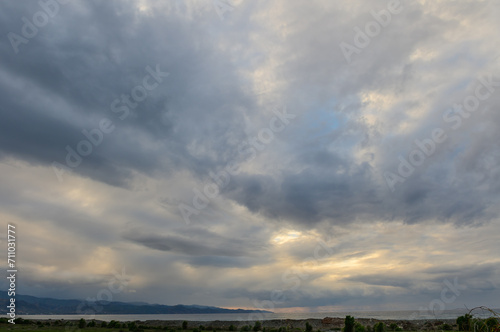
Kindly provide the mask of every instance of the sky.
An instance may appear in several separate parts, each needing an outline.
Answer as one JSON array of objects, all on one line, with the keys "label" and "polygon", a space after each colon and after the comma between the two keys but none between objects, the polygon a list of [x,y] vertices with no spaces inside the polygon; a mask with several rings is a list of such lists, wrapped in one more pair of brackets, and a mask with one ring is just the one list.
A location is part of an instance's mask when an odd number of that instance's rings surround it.
[{"label": "sky", "polygon": [[2,247],[6,250],[7,224],[16,225],[18,294],[67,299],[93,298],[166,304],[193,304],[235,308],[258,308],[277,312],[351,310],[415,310],[426,312],[483,305],[498,308],[500,295],[500,129],[500,3],[496,1],[400,1],[256,0],[82,1],[1,1],[0,7],[0,210]]}]

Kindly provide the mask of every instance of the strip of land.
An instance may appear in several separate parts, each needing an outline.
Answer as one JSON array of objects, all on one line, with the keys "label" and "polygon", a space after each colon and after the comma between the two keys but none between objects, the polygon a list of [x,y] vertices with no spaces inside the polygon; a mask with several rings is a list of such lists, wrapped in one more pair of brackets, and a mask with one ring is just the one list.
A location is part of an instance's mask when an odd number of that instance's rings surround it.
[{"label": "strip of land", "polygon": [[[102,331],[112,331],[117,330],[128,331],[131,324],[135,326],[137,331],[158,330],[166,330],[172,332],[203,332],[226,331],[254,331],[256,321],[190,321],[186,322],[181,320],[152,320],[128,322],[120,322],[116,321],[104,322],[98,319],[85,321],[86,328],[81,331],[101,331],[97,328],[103,327]],[[306,330],[306,325],[309,324],[314,332],[341,331],[345,323],[345,318],[327,317],[323,319],[287,319],[265,320],[260,322],[260,329],[255,331],[276,332],[300,332]],[[384,323],[387,331],[429,331],[458,330],[455,319],[429,320],[381,320],[369,318],[357,318],[356,322],[362,325],[366,328],[366,332],[373,331],[373,327],[380,322]],[[78,320],[58,320],[47,319],[43,320],[21,320],[17,326],[36,325],[40,328],[47,327],[54,328],[59,327],[63,327],[67,330],[69,326],[75,326],[76,329],[81,322]],[[42,331],[44,329],[36,329]]]}]

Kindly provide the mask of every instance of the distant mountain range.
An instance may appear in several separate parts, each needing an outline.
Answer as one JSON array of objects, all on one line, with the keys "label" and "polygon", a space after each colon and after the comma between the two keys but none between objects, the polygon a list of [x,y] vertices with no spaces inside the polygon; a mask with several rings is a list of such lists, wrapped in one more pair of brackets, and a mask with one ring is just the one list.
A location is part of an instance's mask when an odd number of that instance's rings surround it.
[{"label": "distant mountain range", "polygon": [[[83,300],[68,300],[48,298],[41,298],[25,295],[16,295],[15,299],[16,309],[16,314],[33,315],[55,315],[88,314],[92,313],[99,314],[212,314],[235,313],[253,313],[257,312],[266,313],[271,313],[268,311],[259,310],[229,309],[209,306],[191,305],[174,305],[174,306],[155,304],[150,304],[142,302],[127,303],[123,302],[110,302],[98,301],[94,303],[89,303]],[[8,298],[0,298],[0,314],[4,314],[7,312]]]}]

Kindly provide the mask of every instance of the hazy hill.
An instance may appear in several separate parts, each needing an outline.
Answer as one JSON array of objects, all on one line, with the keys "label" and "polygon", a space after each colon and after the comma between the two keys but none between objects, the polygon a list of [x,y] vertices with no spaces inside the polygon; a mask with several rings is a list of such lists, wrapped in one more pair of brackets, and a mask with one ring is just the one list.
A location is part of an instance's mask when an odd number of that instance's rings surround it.
[{"label": "hazy hill", "polygon": [[[93,310],[97,314],[210,314],[235,313],[268,312],[261,310],[228,309],[208,306],[190,305],[176,305],[172,306],[137,302],[132,303],[118,302],[97,302],[93,304],[88,303],[83,300],[68,300],[48,298],[40,298],[32,296],[22,295],[16,295],[16,314],[44,315],[83,314],[88,313]],[[3,314],[7,312],[8,298],[2,298],[0,301],[0,313]]]}]

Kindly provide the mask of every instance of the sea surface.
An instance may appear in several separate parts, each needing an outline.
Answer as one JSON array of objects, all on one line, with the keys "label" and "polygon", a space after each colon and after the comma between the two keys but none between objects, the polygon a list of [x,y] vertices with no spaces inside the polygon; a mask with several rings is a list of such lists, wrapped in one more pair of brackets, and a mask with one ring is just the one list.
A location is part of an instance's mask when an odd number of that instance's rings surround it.
[{"label": "sea surface", "polygon": [[[264,314],[258,313],[236,314],[232,313],[226,314],[162,314],[116,315],[117,314],[108,315],[19,315],[19,317],[36,320],[38,319],[67,320],[71,320],[83,318],[87,320],[93,319],[107,321],[127,321],[164,320],[209,321],[248,321],[284,319],[305,319],[312,318],[321,319],[327,317],[336,317],[345,318],[346,315],[350,315],[356,318],[372,318],[382,320],[413,320],[420,319],[431,320],[454,319],[461,315],[468,312],[465,308],[464,309],[450,310],[434,313],[422,311],[364,311],[342,312],[321,312],[299,313],[268,313]],[[476,311],[475,315],[484,319],[492,315],[487,312]]]}]

